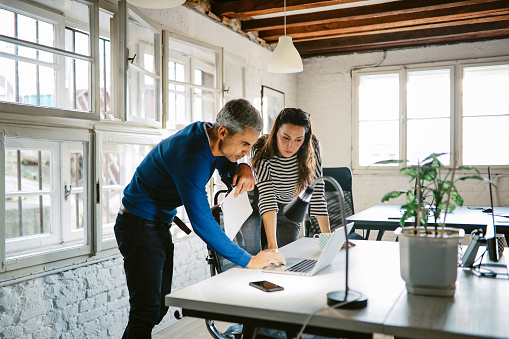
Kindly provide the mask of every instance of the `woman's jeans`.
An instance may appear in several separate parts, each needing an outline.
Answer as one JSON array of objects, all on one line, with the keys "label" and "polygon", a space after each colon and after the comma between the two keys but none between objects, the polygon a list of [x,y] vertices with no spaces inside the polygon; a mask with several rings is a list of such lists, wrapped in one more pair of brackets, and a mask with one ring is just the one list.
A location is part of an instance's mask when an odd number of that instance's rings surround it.
[{"label": "woman's jeans", "polygon": [[[284,214],[284,208],[287,204],[278,203],[277,223],[276,230],[276,236],[278,247],[284,246],[299,239],[301,228],[301,223],[290,221]],[[267,241],[265,231],[262,226],[261,234],[263,248],[267,248]]]},{"label": "woman's jeans", "polygon": [[165,295],[171,292],[174,247],[169,229],[171,224],[154,222],[137,217],[130,213],[118,213],[114,230],[119,249],[124,259],[124,268],[130,297],[129,299],[130,305],[129,320],[122,338],[150,338],[153,327],[159,323],[168,311],[164,301]]}]

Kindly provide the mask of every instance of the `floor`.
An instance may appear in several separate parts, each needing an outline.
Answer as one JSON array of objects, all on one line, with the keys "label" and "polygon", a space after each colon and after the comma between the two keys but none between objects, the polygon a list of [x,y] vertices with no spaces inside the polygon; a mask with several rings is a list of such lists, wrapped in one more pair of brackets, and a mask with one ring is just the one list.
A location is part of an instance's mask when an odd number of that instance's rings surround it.
[{"label": "floor", "polygon": [[[198,339],[212,339],[212,337],[209,333],[206,327],[204,320],[195,318],[186,317],[169,326],[163,329],[157,333],[153,334],[152,339]],[[227,329],[231,324],[224,322],[215,322],[217,328],[223,331]]]},{"label": "floor", "polygon": [[[152,339],[169,339],[167,338],[176,339],[211,339],[212,337],[209,333],[206,327],[204,319],[189,318],[187,317],[180,320],[168,327],[152,335]],[[225,330],[232,324],[223,322],[216,322],[217,329]],[[394,337],[381,334],[374,334],[373,339],[393,339]]]}]

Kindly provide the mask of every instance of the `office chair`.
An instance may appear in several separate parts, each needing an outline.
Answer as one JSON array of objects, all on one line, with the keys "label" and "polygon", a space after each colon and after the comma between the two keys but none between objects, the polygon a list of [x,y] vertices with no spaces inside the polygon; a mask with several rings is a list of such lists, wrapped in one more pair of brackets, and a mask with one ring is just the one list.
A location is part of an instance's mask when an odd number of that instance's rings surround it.
[{"label": "office chair", "polygon": [[[345,217],[351,216],[355,213],[354,208],[352,188],[352,170],[348,167],[323,167],[323,176],[329,176],[335,179],[339,184],[343,190],[345,199]],[[329,220],[331,227],[331,231],[332,231],[341,224],[341,212],[338,194],[330,182],[325,181],[325,199],[327,203],[327,207],[329,216]],[[312,217],[306,223],[307,235],[311,237],[315,234],[320,233],[320,229],[316,218]],[[352,231],[350,234],[350,239],[365,239],[365,238]]]},{"label": "office chair", "polygon": [[[253,208],[253,212],[244,223],[233,240],[234,244],[235,243],[252,255],[255,255],[262,250],[261,236],[262,228],[262,219],[258,212],[258,191],[256,187],[253,191],[248,192],[249,200]],[[243,325],[239,324],[230,326],[226,331],[222,332],[216,326],[213,320],[205,319],[207,329],[213,338],[218,339],[240,339],[243,335],[244,326],[247,326],[246,332],[249,333],[256,327],[252,324]],[[238,265],[221,256],[207,246],[208,252],[207,262],[209,263],[211,276],[221,273]],[[214,205],[211,209],[214,217],[224,231],[223,215],[219,203],[219,198],[222,194],[226,194],[233,190],[231,178],[222,178],[223,183],[226,185],[227,189],[217,191],[214,197]],[[262,328],[256,338],[259,339],[272,339],[285,338],[289,335],[294,333],[281,330]],[[307,334],[303,334],[302,339],[330,339],[327,337],[318,336]]]},{"label": "office chair", "polygon": [[[253,212],[244,223],[235,237],[232,241],[252,255],[256,255],[262,250],[261,241],[261,228],[262,222],[259,214],[257,205],[258,201],[258,192],[256,187],[255,190],[248,192],[249,200],[253,208]],[[211,276],[221,273],[238,265],[223,257],[207,246],[208,252],[207,262],[209,263]],[[223,214],[218,200],[221,195],[224,195],[233,190],[232,183],[232,178],[221,178],[227,189],[219,190],[214,197],[214,205],[211,209],[214,217],[224,231]],[[242,332],[234,333],[228,331],[224,333],[217,329],[213,320],[206,319],[205,321],[208,330],[212,337],[216,339],[228,339],[241,338]]]}]

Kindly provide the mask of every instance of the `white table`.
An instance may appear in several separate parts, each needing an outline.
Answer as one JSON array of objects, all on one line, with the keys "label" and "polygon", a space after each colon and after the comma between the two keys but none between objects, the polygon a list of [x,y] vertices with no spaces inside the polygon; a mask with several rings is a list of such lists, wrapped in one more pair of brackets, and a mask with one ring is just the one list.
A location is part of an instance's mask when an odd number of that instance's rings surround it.
[{"label": "white table", "polygon": [[[332,309],[326,305],[326,294],[331,291],[343,289],[345,251],[341,250],[332,265],[312,277],[298,277],[252,270],[235,268],[221,274],[167,295],[165,304],[182,308],[184,315],[234,322],[254,324],[261,327],[285,328],[292,326],[297,329],[305,322],[309,314],[316,313],[311,319],[307,328],[312,333],[336,335],[342,331],[356,332],[361,334],[382,333],[411,338],[467,338],[480,337],[509,338],[509,327],[506,323],[509,316],[509,280],[481,278],[459,269],[456,294],[453,298],[431,297],[408,295],[399,273],[399,244],[391,242],[357,241],[357,245],[350,250],[350,289],[361,291],[368,299],[368,307],[358,310],[348,310]],[[319,255],[318,245],[311,238],[304,238],[282,248],[281,252],[286,256],[315,257]],[[248,285],[249,281],[268,280],[284,287],[285,291],[263,292]]]}]

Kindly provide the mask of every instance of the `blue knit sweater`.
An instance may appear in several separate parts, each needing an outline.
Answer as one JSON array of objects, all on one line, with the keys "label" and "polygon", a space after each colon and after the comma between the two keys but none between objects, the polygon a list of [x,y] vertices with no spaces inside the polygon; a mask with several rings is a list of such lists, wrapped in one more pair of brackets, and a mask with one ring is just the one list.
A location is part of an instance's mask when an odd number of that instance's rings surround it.
[{"label": "blue knit sweater", "polygon": [[122,203],[129,212],[147,220],[159,222],[171,222],[176,214],[176,207],[184,205],[194,230],[199,237],[206,242],[209,247],[224,257],[241,266],[245,267],[251,259],[251,255],[232,242],[224,233],[212,215],[205,187],[216,168],[222,177],[233,176],[239,164],[230,162],[225,156],[215,157],[211,151],[208,137],[205,129],[204,122],[196,122],[162,141],[152,149],[138,167],[131,181],[125,188]]}]

